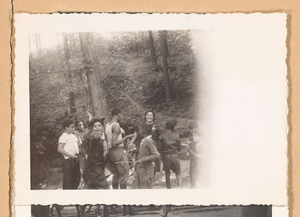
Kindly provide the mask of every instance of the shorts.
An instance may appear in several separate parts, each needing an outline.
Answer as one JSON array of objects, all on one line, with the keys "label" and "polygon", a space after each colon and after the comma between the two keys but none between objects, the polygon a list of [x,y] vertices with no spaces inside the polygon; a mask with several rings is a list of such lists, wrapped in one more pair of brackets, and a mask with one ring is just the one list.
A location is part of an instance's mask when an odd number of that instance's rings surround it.
[{"label": "shorts", "polygon": [[120,184],[120,188],[126,188],[128,179],[129,179],[129,168],[128,159],[126,153],[126,152],[123,148],[119,147],[114,147],[109,149],[107,156],[107,168],[113,175],[113,180],[112,182],[113,188],[117,188],[118,184]]},{"label": "shorts", "polygon": [[162,159],[163,163],[163,167],[165,172],[169,172],[171,169],[175,174],[179,174],[181,173],[180,164],[178,157],[178,154],[176,153],[172,154],[164,154],[163,161]]},{"label": "shorts", "polygon": [[150,165],[146,165],[138,164],[137,167],[137,180],[139,189],[152,189],[153,187],[154,163]]}]

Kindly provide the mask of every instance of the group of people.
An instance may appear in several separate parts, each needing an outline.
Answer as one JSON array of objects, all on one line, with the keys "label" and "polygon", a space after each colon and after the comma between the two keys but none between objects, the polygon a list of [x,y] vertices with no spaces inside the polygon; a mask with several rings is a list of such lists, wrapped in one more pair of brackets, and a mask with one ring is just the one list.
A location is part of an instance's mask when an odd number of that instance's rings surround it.
[{"label": "group of people", "polygon": [[58,150],[63,156],[62,166],[63,170],[63,189],[75,189],[79,188],[98,189],[110,189],[106,178],[111,174],[105,174],[105,167],[112,173],[112,189],[126,189],[129,177],[129,173],[130,167],[135,168],[133,188],[146,189],[152,189],[156,172],[160,171],[162,162],[165,173],[166,187],[171,188],[170,174],[172,170],[176,174],[177,184],[178,188],[182,186],[180,164],[178,156],[182,146],[180,141],[180,137],[187,137],[190,141],[188,148],[191,157],[190,170],[191,188],[196,187],[196,182],[198,178],[198,173],[199,143],[199,135],[196,122],[192,120],[189,124],[188,130],[178,135],[174,131],[176,124],[176,120],[170,120],[166,122],[164,131],[162,128],[155,125],[155,113],[149,110],[145,114],[145,123],[130,130],[123,130],[120,126],[122,115],[119,109],[115,108],[111,110],[111,119],[107,121],[103,118],[93,118],[89,123],[89,129],[84,128],[82,121],[74,122],[70,120],[66,120],[63,124],[64,132],[59,139]]}]

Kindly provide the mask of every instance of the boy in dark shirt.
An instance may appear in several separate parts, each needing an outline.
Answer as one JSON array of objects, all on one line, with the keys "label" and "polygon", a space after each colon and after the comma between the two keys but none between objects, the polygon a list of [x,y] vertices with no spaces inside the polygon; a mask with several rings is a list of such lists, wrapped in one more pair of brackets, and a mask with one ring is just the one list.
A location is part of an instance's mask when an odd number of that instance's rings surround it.
[{"label": "boy in dark shirt", "polygon": [[141,189],[152,189],[153,187],[154,161],[155,159],[159,158],[159,154],[157,150],[154,142],[152,138],[151,137],[152,129],[151,125],[144,125],[143,128],[143,138],[144,138],[141,142],[140,147],[137,158],[137,175],[138,187]]},{"label": "boy in dark shirt", "polygon": [[105,173],[105,158],[104,156],[105,148],[103,132],[104,118],[98,119],[100,118],[96,118],[91,121],[92,128],[93,130],[89,138],[89,144],[87,162],[86,160],[85,177],[86,183],[89,189],[107,189],[110,187],[109,186],[106,180]]},{"label": "boy in dark shirt", "polygon": [[181,145],[180,140],[178,135],[174,133],[174,129],[177,123],[175,120],[171,120],[166,123],[166,129],[165,131],[159,138],[161,146],[161,150],[163,166],[165,173],[166,184],[168,189],[172,188],[171,187],[170,176],[171,169],[176,175],[177,183],[178,187],[181,187],[181,172],[180,165],[178,157],[178,152],[182,151],[181,150]]}]

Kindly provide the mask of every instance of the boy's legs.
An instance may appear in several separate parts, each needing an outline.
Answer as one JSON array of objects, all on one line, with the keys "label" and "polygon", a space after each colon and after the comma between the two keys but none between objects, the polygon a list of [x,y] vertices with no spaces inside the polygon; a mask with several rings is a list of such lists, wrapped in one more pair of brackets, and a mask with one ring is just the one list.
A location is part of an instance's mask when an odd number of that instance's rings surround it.
[{"label": "boy's legs", "polygon": [[[124,153],[124,149],[122,148],[112,148],[109,154],[110,154],[110,160],[111,164],[114,164],[114,166],[116,169],[115,174],[116,172],[115,182],[113,177],[113,182],[116,186],[119,182],[120,184],[120,188],[122,189],[126,189],[127,187],[127,182],[129,178],[129,168],[128,159],[126,153]],[[116,162],[122,162],[124,163],[120,163],[116,164]]]},{"label": "boy's legs", "polygon": [[142,189],[152,189],[153,187],[153,181],[154,165],[146,166],[144,166],[138,165],[137,169],[138,175],[139,188]]},{"label": "boy's legs", "polygon": [[118,173],[114,173],[113,175],[112,184],[113,189],[119,189],[119,174]]},{"label": "boy's legs", "polygon": [[165,154],[163,160],[163,165],[165,173],[165,177],[167,189],[171,189],[170,175],[171,165],[171,160],[170,156],[172,155],[169,154]]},{"label": "boy's legs", "polygon": [[112,162],[110,162],[109,164],[108,162],[108,167],[107,167],[112,174],[113,174],[112,181],[112,185],[113,189],[118,189],[119,187],[119,175],[118,170],[115,164],[114,166]]},{"label": "boy's legs", "polygon": [[79,160],[80,168],[80,172],[83,177],[83,174],[85,166],[85,155],[84,154],[80,152],[78,156]]},{"label": "boy's legs", "polygon": [[[80,207],[79,205],[76,205],[77,217],[80,217],[81,216]],[[83,213],[82,212],[82,214],[83,214]]]},{"label": "boy's legs", "polygon": [[170,170],[165,170],[165,177],[167,189],[171,189],[170,174]]},{"label": "boy's legs", "polygon": [[171,206],[169,205],[164,205],[162,208],[162,215],[160,216],[164,217],[168,217],[167,216],[171,209]]},{"label": "boy's legs", "polygon": [[109,215],[107,205],[104,205],[103,208],[103,217],[108,217]]},{"label": "boy's legs", "polygon": [[84,175],[84,171],[86,160],[85,155],[81,152],[79,152],[79,157],[78,155],[79,159],[80,171],[80,177],[81,175],[80,180],[80,185],[83,186],[84,184],[84,178],[83,180]]},{"label": "boy's legs", "polygon": [[80,166],[79,161],[80,160],[76,159],[71,161],[73,161],[73,171],[72,178],[73,176],[72,183],[72,189],[78,189],[78,188],[80,181],[81,175],[80,170]]},{"label": "boy's legs", "polygon": [[112,181],[112,185],[113,189],[118,189],[119,187],[119,175],[117,167],[115,163],[116,161],[115,156],[115,152],[114,148],[110,148],[107,155],[107,169],[111,172],[113,176]]},{"label": "boy's legs", "polygon": [[144,186],[148,189],[153,189],[154,176],[153,178],[153,176],[155,169],[153,164],[151,165],[150,166],[146,168],[145,173],[145,178],[147,179],[146,182],[146,186]]},{"label": "boy's legs", "polygon": [[181,171],[179,159],[178,161],[178,154],[172,154],[171,157],[171,169],[176,175],[177,185],[180,189],[182,186]]},{"label": "boy's legs", "polygon": [[182,181],[181,174],[176,174],[177,185],[180,189],[182,186]]},{"label": "boy's legs", "polygon": [[67,159],[63,158],[62,162],[63,178],[63,189],[72,189],[73,187],[73,183],[72,185],[73,179],[73,166],[72,159]]},{"label": "boy's legs", "polygon": [[196,188],[196,182],[194,173],[193,168],[190,168],[190,180],[191,184],[190,188]]},{"label": "boy's legs", "polygon": [[54,206],[58,215],[58,217],[62,217],[61,210],[61,209],[60,205],[55,204],[52,206],[51,213],[51,217],[53,217],[53,210]]},{"label": "boy's legs", "polygon": [[194,162],[192,158],[190,165],[190,174],[191,188],[196,188],[197,186],[197,182],[199,175],[198,177],[199,170],[198,172],[198,167],[197,162]]},{"label": "boy's legs", "polygon": [[161,170],[161,161],[160,157],[154,161],[155,165],[154,167],[153,182],[155,182],[155,176],[156,172],[160,172]]},{"label": "boy's legs", "polygon": [[123,163],[125,164],[118,164],[117,166],[119,177],[120,189],[126,189],[127,187],[127,182],[129,178],[129,164],[127,163]]}]

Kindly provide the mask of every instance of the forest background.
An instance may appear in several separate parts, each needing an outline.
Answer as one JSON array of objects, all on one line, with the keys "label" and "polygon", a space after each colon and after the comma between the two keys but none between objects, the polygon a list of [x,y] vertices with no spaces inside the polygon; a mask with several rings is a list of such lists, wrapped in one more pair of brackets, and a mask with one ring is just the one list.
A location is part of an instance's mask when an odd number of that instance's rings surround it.
[{"label": "forest background", "polygon": [[[200,109],[196,99],[198,93],[195,64],[196,58],[190,36],[190,31],[147,31],[125,32],[79,33],[56,33],[52,35],[38,34],[29,35],[30,109],[31,181],[31,189],[46,189],[61,188],[61,157],[57,150],[58,139],[63,131],[61,125],[64,119],[84,120],[85,125],[88,118],[88,113],[100,117],[109,117],[109,111],[116,107],[122,109],[123,119],[120,125],[124,128],[144,122],[144,114],[147,109],[153,110],[156,116],[155,123],[162,126],[170,119],[177,119],[177,132],[187,127],[189,121],[197,118],[196,109]],[[188,165],[183,167],[188,174]]]}]

